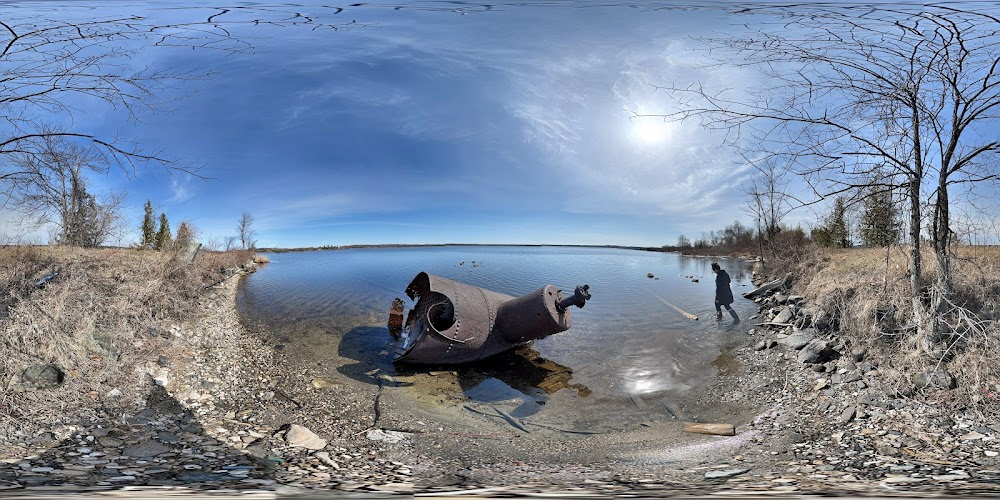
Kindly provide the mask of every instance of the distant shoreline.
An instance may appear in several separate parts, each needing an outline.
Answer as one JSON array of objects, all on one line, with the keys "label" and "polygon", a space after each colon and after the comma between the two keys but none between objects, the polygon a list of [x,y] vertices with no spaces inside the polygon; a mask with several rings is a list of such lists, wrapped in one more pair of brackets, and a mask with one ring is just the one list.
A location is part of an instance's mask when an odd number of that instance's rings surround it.
[{"label": "distant shoreline", "polygon": [[707,258],[738,258],[750,260],[757,260],[759,256],[748,254],[739,254],[735,253],[723,255],[710,251],[703,253],[693,252],[689,249],[683,250],[673,247],[653,247],[614,245],[555,244],[497,244],[475,243],[441,243],[439,244],[362,244],[335,246],[330,245],[315,247],[281,248],[277,247],[257,248],[254,252],[267,253],[282,253],[333,250],[362,249],[389,248],[449,247],[552,247],[575,248],[605,248],[670,253],[676,253],[683,256]]},{"label": "distant shoreline", "polygon": [[335,250],[358,249],[385,248],[441,247],[481,247],[492,246],[515,247],[565,247],[588,248],[607,248],[665,252],[669,251],[659,247],[650,247],[615,245],[593,245],[571,244],[507,244],[465,243],[442,243],[438,244],[366,244],[344,245],[327,245],[316,247],[307,247],[285,248],[277,247],[257,248],[255,252],[270,253],[303,252],[308,251]]}]

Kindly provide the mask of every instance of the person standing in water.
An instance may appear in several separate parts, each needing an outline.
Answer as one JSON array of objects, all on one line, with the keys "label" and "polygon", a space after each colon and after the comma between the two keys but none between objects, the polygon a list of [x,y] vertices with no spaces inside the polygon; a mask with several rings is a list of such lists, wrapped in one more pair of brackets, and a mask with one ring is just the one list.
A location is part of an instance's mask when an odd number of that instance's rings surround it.
[{"label": "person standing in water", "polygon": [[711,265],[712,270],[716,275],[715,307],[717,311],[717,320],[721,320],[722,316],[721,306],[725,306],[728,311],[737,324],[740,320],[736,312],[731,306],[734,300],[732,292],[730,287],[731,279],[727,272],[721,268],[718,263],[713,262]]}]

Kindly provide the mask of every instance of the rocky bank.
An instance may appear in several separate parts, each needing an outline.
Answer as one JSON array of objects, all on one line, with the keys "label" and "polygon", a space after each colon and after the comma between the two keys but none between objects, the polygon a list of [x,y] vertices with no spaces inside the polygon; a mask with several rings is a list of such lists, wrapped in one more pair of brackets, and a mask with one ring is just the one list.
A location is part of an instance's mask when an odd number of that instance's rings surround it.
[{"label": "rocky bank", "polygon": [[[905,493],[1000,494],[1000,443],[996,424],[930,404],[880,385],[879,368],[838,338],[834,320],[788,292],[786,282],[757,297],[761,314],[744,323],[750,338],[726,354],[732,357],[716,383],[681,404],[682,410],[728,403],[755,410],[737,419],[735,437],[682,433],[679,421],[612,435],[524,439],[526,430],[496,418],[489,428],[444,429],[424,413],[394,406],[391,392],[397,382],[373,370],[367,374],[379,383],[363,384],[306,366],[241,325],[235,306],[238,275],[210,288],[200,302],[200,314],[171,328],[172,348],[149,365],[146,403],[126,414],[89,412],[85,419],[41,435],[21,435],[6,443],[0,466],[0,495],[39,495],[47,492],[129,490],[139,497],[205,490],[221,493],[295,494],[308,491],[380,495],[433,495],[485,497],[548,495],[657,497],[684,494],[894,494]],[[919,391],[946,391],[952,382],[940,374],[925,378]]]}]

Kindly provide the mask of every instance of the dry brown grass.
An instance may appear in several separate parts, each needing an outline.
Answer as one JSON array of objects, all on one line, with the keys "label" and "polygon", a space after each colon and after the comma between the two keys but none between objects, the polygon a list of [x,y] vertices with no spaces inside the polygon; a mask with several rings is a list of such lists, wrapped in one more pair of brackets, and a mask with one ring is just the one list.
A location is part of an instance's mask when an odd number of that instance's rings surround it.
[{"label": "dry brown grass", "polygon": [[[61,247],[0,247],[0,305],[0,355],[5,360],[0,370],[0,432],[32,425],[44,426],[79,417],[86,409],[101,406],[112,409],[130,407],[145,395],[143,388],[148,388],[148,371],[155,369],[155,359],[169,348],[171,326],[186,322],[196,310],[198,298],[208,285],[218,281],[222,274],[220,268],[232,268],[246,262],[249,256],[242,253],[201,252],[193,265],[185,262],[174,254],[126,249],[84,249]],[[25,367],[37,364],[55,364],[66,373],[66,381],[56,389],[18,392],[16,382]],[[38,279],[57,269],[61,274],[41,288],[34,286]],[[121,396],[108,395],[114,389],[121,391]]]},{"label": "dry brown grass", "polygon": [[[941,401],[974,408],[986,415],[1000,418],[1000,360],[996,355],[1000,342],[1000,329],[996,322],[1000,312],[1000,249],[985,247],[958,247],[952,260],[955,291],[951,311],[944,317],[950,331],[944,338],[936,352],[928,353],[912,329],[912,304],[910,297],[908,247],[896,247],[888,249],[827,250],[828,263],[799,284],[808,301],[836,314],[839,319],[841,335],[853,346],[868,349],[870,359],[878,363],[886,381],[902,393],[908,393],[912,385],[909,378],[913,373],[940,366],[959,378],[959,390],[924,395],[947,399]],[[924,264],[923,275],[925,284],[933,284],[937,275],[937,263],[930,249],[922,254]]]}]

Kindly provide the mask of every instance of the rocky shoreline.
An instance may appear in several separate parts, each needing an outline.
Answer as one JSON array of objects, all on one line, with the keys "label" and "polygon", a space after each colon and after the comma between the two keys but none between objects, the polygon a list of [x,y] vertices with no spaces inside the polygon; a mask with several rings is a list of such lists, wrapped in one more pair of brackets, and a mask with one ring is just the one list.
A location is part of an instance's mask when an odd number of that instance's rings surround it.
[{"label": "rocky shoreline", "polygon": [[[149,394],[143,406],[128,414],[97,414],[43,436],[25,436],[10,444],[0,466],[0,496],[33,496],[62,492],[96,492],[127,489],[138,497],[202,491],[264,496],[318,491],[376,495],[440,495],[472,497],[559,495],[568,497],[663,496],[727,493],[814,494],[1000,494],[1000,433],[985,422],[907,397],[881,385],[878,367],[839,340],[830,318],[780,287],[757,298],[761,317],[746,322],[752,339],[731,351],[737,366],[720,374],[718,382],[693,398],[690,404],[740,403],[762,409],[731,437],[684,434],[672,427],[656,427],[632,434],[611,436],[607,447],[596,438],[580,438],[590,451],[544,457],[526,452],[540,441],[519,440],[518,434],[439,432],[419,415],[393,406],[392,387],[375,369],[369,375],[379,383],[361,384],[316,374],[316,369],[299,365],[242,325],[234,304],[239,275],[213,286],[200,301],[200,315],[170,328],[174,346],[149,367]],[[495,457],[472,462],[458,450],[493,448]],[[633,448],[627,456],[607,457],[612,445]],[[522,452],[527,459],[505,459]]]},{"label": "rocky shoreline", "polygon": [[[772,282],[780,285],[754,298],[761,308],[749,333],[754,341],[735,352],[743,368],[710,391],[706,397],[752,399],[769,408],[740,431],[756,433],[746,455],[757,454],[758,466],[746,465],[742,480],[753,483],[765,481],[797,492],[905,493],[1000,494],[1000,427],[972,413],[935,403],[934,392],[952,389],[956,380],[943,371],[915,374],[912,387],[905,391],[886,385],[878,364],[867,358],[865,350],[848,345],[838,334],[835,318],[796,295],[788,295],[790,276]],[[769,454],[776,459],[760,468],[760,458]]]}]

